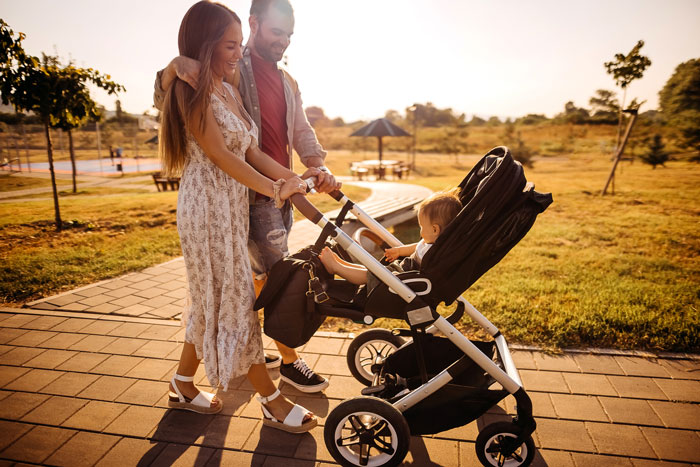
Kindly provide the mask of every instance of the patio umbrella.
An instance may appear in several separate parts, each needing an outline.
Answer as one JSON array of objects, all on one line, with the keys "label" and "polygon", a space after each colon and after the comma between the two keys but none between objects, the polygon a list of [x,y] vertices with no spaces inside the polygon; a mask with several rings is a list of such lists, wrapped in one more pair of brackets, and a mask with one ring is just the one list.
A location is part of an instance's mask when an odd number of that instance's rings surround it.
[{"label": "patio umbrella", "polygon": [[351,134],[350,136],[376,136],[378,140],[379,165],[381,169],[382,153],[382,136],[411,136],[410,134],[387,119],[385,118],[379,118],[360,128]]}]

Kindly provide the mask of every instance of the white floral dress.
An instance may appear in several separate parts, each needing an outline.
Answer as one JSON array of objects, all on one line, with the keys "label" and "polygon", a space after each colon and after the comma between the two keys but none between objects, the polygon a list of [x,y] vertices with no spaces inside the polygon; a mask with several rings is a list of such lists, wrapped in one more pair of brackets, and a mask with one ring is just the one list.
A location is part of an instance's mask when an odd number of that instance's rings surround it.
[{"label": "white floral dress", "polygon": [[[250,364],[265,363],[258,314],[252,310],[255,298],[248,252],[249,208],[247,187],[226,174],[207,157],[192,135],[187,135],[187,157],[179,190],[177,212],[177,225],[186,267],[189,288],[183,319],[186,330],[185,341],[194,345],[199,359],[203,359],[207,377],[214,388],[220,385],[226,390],[231,379],[247,374]],[[215,119],[222,131],[228,149],[237,157],[244,160],[246,151],[257,138],[257,129],[251,118],[246,114],[251,130],[212,92],[211,106]],[[234,98],[229,85],[224,83],[230,95]]]}]

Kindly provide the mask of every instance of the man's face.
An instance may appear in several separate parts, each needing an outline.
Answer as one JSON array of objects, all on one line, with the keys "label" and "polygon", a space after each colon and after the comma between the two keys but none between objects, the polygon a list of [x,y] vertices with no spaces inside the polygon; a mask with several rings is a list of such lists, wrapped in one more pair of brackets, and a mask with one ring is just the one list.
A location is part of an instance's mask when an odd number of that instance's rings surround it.
[{"label": "man's face", "polygon": [[263,59],[272,62],[277,62],[281,60],[287,47],[289,46],[294,27],[294,18],[280,11],[271,3],[266,13],[261,20],[256,17],[251,17],[251,32],[253,36],[255,50]]}]

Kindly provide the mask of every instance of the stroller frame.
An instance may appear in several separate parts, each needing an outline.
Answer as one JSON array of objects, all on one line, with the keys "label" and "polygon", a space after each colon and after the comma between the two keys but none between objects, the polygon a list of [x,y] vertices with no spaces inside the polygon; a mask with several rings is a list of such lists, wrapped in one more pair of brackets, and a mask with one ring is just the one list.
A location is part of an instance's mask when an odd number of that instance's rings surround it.
[{"label": "stroller frame", "polygon": [[[505,339],[496,326],[492,323],[462,296],[457,297],[458,309],[447,319],[431,309],[420,297],[428,293],[430,289],[416,292],[386,268],[374,257],[340,228],[347,212],[352,212],[361,223],[392,247],[401,246],[401,242],[351,200],[339,191],[329,194],[344,205],[334,224],[301,195],[292,196],[292,202],[310,221],[323,229],[314,248],[317,252],[330,237],[348,253],[365,266],[406,303],[406,319],[411,328],[411,335],[417,347],[418,362],[422,378],[422,385],[390,404],[402,414],[450,383],[465,368],[466,358],[462,357],[430,379],[426,377],[424,357],[420,351],[421,335],[441,333],[470,359],[505,389],[485,390],[492,393],[491,406],[511,394],[515,398],[517,415],[512,421],[519,429],[510,432],[514,434],[501,443],[499,465],[529,439],[529,446],[533,446],[530,436],[534,431],[536,424],[532,414],[532,403],[524,388]],[[498,365],[452,325],[459,320],[465,311],[471,319],[484,329],[493,339],[503,367]],[[371,324],[375,319],[367,313],[363,318],[364,324]],[[329,316],[349,317],[339,309],[339,314],[323,311]],[[370,387],[362,391],[365,396],[379,392]],[[417,279],[425,282],[430,285],[429,279]],[[379,375],[375,374],[375,385]],[[334,455],[339,462],[345,462]],[[390,462],[382,465],[395,465]]]}]

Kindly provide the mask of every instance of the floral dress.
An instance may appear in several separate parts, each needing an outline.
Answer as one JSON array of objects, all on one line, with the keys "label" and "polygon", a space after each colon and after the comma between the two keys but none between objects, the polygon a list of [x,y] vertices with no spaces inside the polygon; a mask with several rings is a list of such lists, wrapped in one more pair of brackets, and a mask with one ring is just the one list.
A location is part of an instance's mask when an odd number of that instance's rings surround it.
[{"label": "floral dress", "polygon": [[[194,345],[198,358],[203,359],[207,377],[214,388],[220,385],[226,390],[231,379],[247,374],[250,365],[264,362],[261,332],[257,313],[252,310],[255,298],[248,252],[249,208],[247,187],[231,177],[215,165],[205,154],[192,135],[187,135],[187,157],[179,190],[177,212],[177,224],[188,278],[188,293],[183,319],[186,330],[185,341]],[[251,130],[212,92],[211,106],[215,119],[223,134],[228,149],[237,157],[245,161],[245,152],[257,138],[257,128],[248,114],[244,115],[250,124]],[[224,83],[230,95],[235,99],[229,85]]]}]

